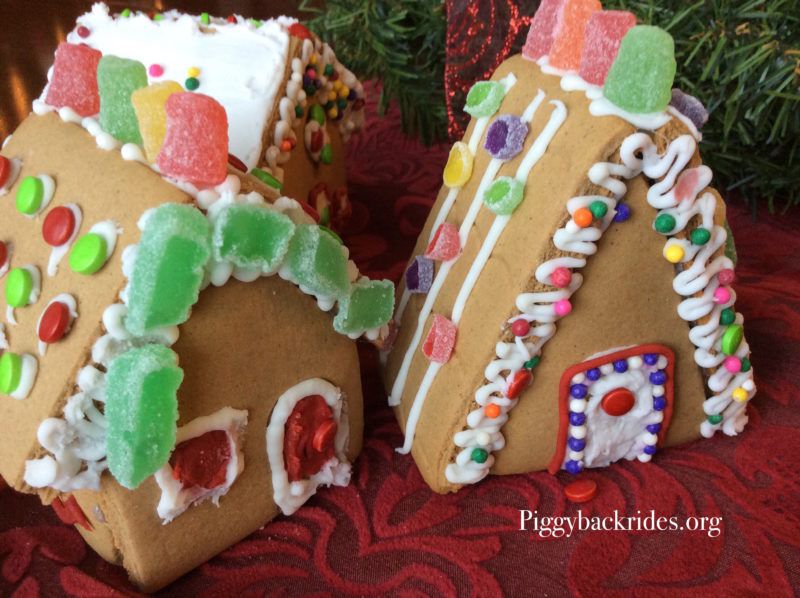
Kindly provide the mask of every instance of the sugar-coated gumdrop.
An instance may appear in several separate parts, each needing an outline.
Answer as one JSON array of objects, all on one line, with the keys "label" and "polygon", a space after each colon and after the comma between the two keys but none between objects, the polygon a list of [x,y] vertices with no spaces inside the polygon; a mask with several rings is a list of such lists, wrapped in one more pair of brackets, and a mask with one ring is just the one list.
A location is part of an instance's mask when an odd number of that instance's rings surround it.
[{"label": "sugar-coated gumdrop", "polygon": [[432,285],[434,274],[434,265],[432,260],[425,256],[416,256],[407,269],[405,275],[406,287],[410,293],[427,293],[430,289]]},{"label": "sugar-coated gumdrop", "polygon": [[167,115],[167,129],[166,136],[157,160],[158,166],[164,174],[190,182],[199,187],[209,187],[221,183],[227,175],[228,141],[228,122],[224,107],[211,97],[197,93],[184,92],[174,94],[168,97],[165,107]]},{"label": "sugar-coated gumdrop", "polygon": [[173,81],[163,81],[139,89],[133,92],[131,99],[138,121],[146,157],[151,162],[155,162],[164,140],[166,133],[167,118],[165,104],[170,95],[183,92],[183,88],[177,83]]},{"label": "sugar-coated gumdrop", "polygon": [[177,356],[171,349],[159,344],[152,344],[130,350],[110,361],[106,378],[106,399],[105,410],[108,466],[111,473],[122,486],[133,490],[167,462],[176,440],[176,423],[178,415],[177,391],[183,379],[183,373],[177,364]]},{"label": "sugar-coated gumdrop", "polygon": [[110,55],[106,55],[100,59],[97,70],[97,81],[100,98],[100,106],[99,123],[103,130],[124,143],[134,143],[141,146],[142,141],[136,116],[131,100],[131,96],[134,91],[148,84],[145,66],[139,62]]},{"label": "sugar-coated gumdrop", "polygon": [[100,110],[100,99],[97,78],[98,65],[102,56],[102,52],[84,45],[78,45],[61,42],[56,50],[52,77],[49,83],[45,100],[47,104],[58,108],[69,107],[81,116],[89,116],[97,114]]},{"label": "sugar-coated gumdrop", "polygon": [[393,315],[394,301],[394,284],[387,280],[362,280],[352,284],[349,296],[342,298],[339,302],[339,310],[333,322],[334,329],[341,334],[359,334],[367,330],[375,329],[387,324]]},{"label": "sugar-coated gumdrop", "polygon": [[297,283],[319,296],[341,298],[347,296],[350,289],[347,262],[342,244],[335,237],[317,225],[298,225],[290,244],[286,261],[290,274]]},{"label": "sugar-coated gumdrop", "polygon": [[452,223],[445,222],[440,225],[426,249],[425,256],[433,260],[446,261],[453,259],[458,256],[461,250],[459,235],[458,230]]},{"label": "sugar-coated gumdrop", "polygon": [[501,215],[509,215],[513,213],[522,201],[524,197],[524,183],[514,178],[505,176],[497,178],[484,193],[483,200],[487,207],[496,214]]},{"label": "sugar-coated gumdrop", "polygon": [[215,222],[212,237],[212,242],[215,259],[219,261],[226,260],[239,267],[260,269],[264,273],[273,272],[278,268],[287,253],[290,240],[296,227],[286,215],[264,206],[254,205],[231,205],[221,212]]},{"label": "sugar-coated gumdrop", "polygon": [[528,124],[517,116],[505,114],[498,117],[490,126],[487,132],[485,143],[485,148],[493,158],[503,160],[510,160],[521,152],[529,129]]},{"label": "sugar-coated gumdrop", "polygon": [[497,111],[505,96],[505,89],[502,84],[496,81],[479,81],[472,86],[467,95],[466,104],[464,110],[472,116],[478,118],[491,116]]},{"label": "sugar-coated gumdrop", "polygon": [[671,91],[676,69],[676,63],[674,55],[674,42],[670,34],[658,27],[639,25],[629,30],[623,39],[617,56],[608,74],[604,87],[604,94],[607,99],[617,106],[629,112],[642,114],[664,111],[671,99]]},{"label": "sugar-coated gumdrop", "polygon": [[422,347],[423,352],[431,361],[443,364],[448,362],[452,354],[456,340],[457,330],[456,325],[445,317],[438,314],[434,314],[433,321]]},{"label": "sugar-coated gumdrop", "polygon": [[677,110],[691,121],[698,130],[702,129],[708,120],[709,116],[708,112],[702,102],[697,98],[677,88],[673,88],[670,103]]},{"label": "sugar-coated gumdrop", "polygon": [[622,40],[628,31],[637,24],[635,14],[625,11],[598,11],[592,13],[586,26],[584,42],[579,74],[585,81],[595,85],[603,85],[609,70],[617,54]]},{"label": "sugar-coated gumdrop", "polygon": [[167,203],[156,208],[148,215],[137,250],[128,292],[128,312],[126,320],[126,328],[134,334],[140,336],[156,328],[181,324],[188,319],[191,306],[197,301],[204,274],[204,267],[210,257],[210,226],[206,217],[191,205]]},{"label": "sugar-coated gumdrop", "polygon": [[555,38],[557,19],[565,0],[542,0],[532,20],[522,52],[523,57],[532,60],[537,60],[549,53]]},{"label": "sugar-coated gumdrop", "polygon": [[474,158],[468,147],[465,143],[459,141],[454,144],[450,151],[447,163],[443,172],[443,181],[446,186],[452,188],[463,186],[469,179],[472,173]]},{"label": "sugar-coated gumdrop", "polygon": [[224,485],[226,481],[228,465],[231,458],[231,446],[227,432],[223,430],[213,430],[201,435],[182,442],[178,444],[169,459],[173,478],[181,482],[183,488],[199,487],[206,489],[213,489]]},{"label": "sugar-coated gumdrop", "polygon": [[586,26],[592,13],[601,10],[602,6],[599,0],[566,0],[558,14],[555,38],[549,54],[549,62],[551,66],[564,70],[577,71],[580,67]]}]

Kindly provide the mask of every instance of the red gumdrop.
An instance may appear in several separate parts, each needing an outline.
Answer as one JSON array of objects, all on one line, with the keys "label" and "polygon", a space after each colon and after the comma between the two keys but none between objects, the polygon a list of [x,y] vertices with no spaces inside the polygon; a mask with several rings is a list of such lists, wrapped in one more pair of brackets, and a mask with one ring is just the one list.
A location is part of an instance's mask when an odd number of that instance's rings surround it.
[{"label": "red gumdrop", "polygon": [[334,442],[337,428],[331,408],[321,395],[312,395],[302,399],[296,404],[285,425],[284,440],[284,461],[288,478],[290,482],[306,479],[318,472],[326,462],[334,456]]},{"label": "red gumdrop", "polygon": [[457,327],[448,319],[438,314],[435,314],[432,323],[422,347],[423,353],[433,362],[443,364],[448,362],[452,354],[456,340],[457,332]]},{"label": "red gumdrop", "polygon": [[296,22],[288,27],[289,34],[300,39],[311,39],[311,34],[309,30],[299,22]]},{"label": "red gumdrop", "polygon": [[228,122],[224,107],[211,97],[199,93],[186,92],[172,94],[167,100],[165,107],[167,118],[167,128],[164,142],[157,158],[158,165],[162,173],[180,180],[187,181],[201,188],[214,186],[222,182],[227,175],[228,153]]},{"label": "red gumdrop", "polygon": [[173,478],[181,482],[183,488],[197,487],[208,489],[213,489],[223,485],[226,481],[228,464],[231,458],[231,450],[229,437],[227,432],[223,430],[214,430],[178,444],[172,454],[169,461],[172,471]]},{"label": "red gumdrop", "polygon": [[52,209],[47,215],[44,220],[42,228],[42,234],[45,241],[50,246],[56,247],[66,244],[74,232],[75,228],[75,216],[71,209],[65,206],[59,206]]},{"label": "red gumdrop", "polygon": [[592,13],[601,10],[602,6],[599,0],[566,0],[558,16],[556,27],[556,34],[550,51],[549,58],[550,65],[560,69],[576,71],[580,68],[584,42],[584,35],[587,24]]},{"label": "red gumdrop", "polygon": [[579,74],[586,81],[595,85],[603,85],[609,70],[618,52],[622,39],[630,28],[636,25],[636,16],[628,11],[597,11],[591,15],[585,30],[585,36]]},{"label": "red gumdrop", "polygon": [[542,0],[532,20],[522,52],[523,56],[531,60],[537,60],[549,53],[555,37],[557,17],[566,0]]},{"label": "red gumdrop", "polygon": [[428,246],[425,253],[426,257],[436,260],[443,261],[447,261],[456,258],[461,250],[458,229],[451,223],[446,222],[441,224],[435,233]]},{"label": "red gumdrop", "polygon": [[63,338],[69,327],[72,320],[69,306],[62,302],[58,301],[54,301],[49,305],[41,316],[37,332],[39,338],[42,342],[50,344],[57,342]]},{"label": "red gumdrop", "polygon": [[56,50],[52,76],[48,86],[45,102],[57,108],[69,107],[81,116],[90,116],[98,113],[100,109],[100,101],[97,80],[97,68],[102,55],[99,51],[84,45],[78,45],[62,42]]}]

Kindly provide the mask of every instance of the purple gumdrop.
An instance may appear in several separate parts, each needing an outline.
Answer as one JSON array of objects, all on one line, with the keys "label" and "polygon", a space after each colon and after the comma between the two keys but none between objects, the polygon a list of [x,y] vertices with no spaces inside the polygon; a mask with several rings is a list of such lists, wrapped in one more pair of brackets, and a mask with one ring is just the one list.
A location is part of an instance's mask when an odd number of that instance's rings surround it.
[{"label": "purple gumdrop", "polygon": [[488,130],[484,147],[494,159],[509,160],[521,152],[528,132],[528,124],[522,121],[519,117],[512,115],[501,115],[491,124]]},{"label": "purple gumdrop", "polygon": [[693,123],[698,130],[702,128],[709,118],[709,114],[701,101],[695,97],[682,91],[677,88],[673,88],[670,104]]},{"label": "purple gumdrop", "polygon": [[406,286],[410,293],[427,293],[432,285],[434,272],[434,265],[432,260],[424,256],[417,256],[409,266],[406,272]]}]

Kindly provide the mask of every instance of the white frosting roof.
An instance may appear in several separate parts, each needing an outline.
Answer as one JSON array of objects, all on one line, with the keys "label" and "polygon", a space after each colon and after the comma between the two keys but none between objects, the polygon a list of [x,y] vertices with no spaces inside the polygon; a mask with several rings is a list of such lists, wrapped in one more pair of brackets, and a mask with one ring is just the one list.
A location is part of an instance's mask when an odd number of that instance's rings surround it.
[{"label": "white frosting roof", "polygon": [[[90,30],[88,37],[80,37],[75,29],[66,37],[69,43],[84,43],[107,54],[141,61],[147,70],[150,82],[173,80],[184,86],[190,67],[200,68],[198,91],[214,98],[226,108],[229,125],[229,151],[251,168],[257,166],[261,154],[264,129],[268,126],[286,70],[289,39],[287,27],[296,20],[286,17],[263,21],[260,26],[239,16],[234,24],[222,19],[212,19],[209,25],[202,25],[199,17],[182,14],[176,11],[164,12],[162,20],[156,21],[141,13],[133,13],[129,16],[113,18],[105,4],[96,3],[91,11],[78,18],[77,24]],[[163,67],[163,75],[156,77],[149,75],[149,69],[154,63]]]}]

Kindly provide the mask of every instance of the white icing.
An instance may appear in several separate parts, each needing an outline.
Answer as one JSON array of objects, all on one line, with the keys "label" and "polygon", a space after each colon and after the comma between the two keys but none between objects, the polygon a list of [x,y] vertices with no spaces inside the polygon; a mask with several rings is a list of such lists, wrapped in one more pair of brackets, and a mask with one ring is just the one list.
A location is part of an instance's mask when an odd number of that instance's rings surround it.
[{"label": "white icing", "polygon": [[77,237],[82,223],[82,210],[75,204],[69,203],[64,206],[72,212],[75,220],[72,234],[66,242],[59,246],[53,247],[48,261],[47,274],[50,278],[57,274],[59,263],[69,251],[70,247]]},{"label": "white icing", "polygon": [[[332,485],[343,486],[349,483],[351,468],[345,453],[349,439],[349,425],[341,391],[330,383],[322,379],[316,378],[303,381],[285,391],[278,399],[273,409],[266,432],[266,446],[272,478],[273,494],[274,501],[285,515],[290,515],[302,506],[317,490],[320,485]],[[335,442],[335,456],[325,463],[319,471],[306,480],[290,482],[284,464],[284,434],[286,422],[299,401],[311,395],[321,395],[330,407],[338,427]]]},{"label": "white icing", "polygon": [[[18,178],[21,168],[21,160],[17,158],[11,158],[9,161],[10,171],[7,179],[4,184],[0,188],[0,197],[6,195]],[[9,135],[3,143],[3,148],[11,137]]]},{"label": "white icing", "polygon": [[[56,302],[60,302],[64,304],[68,307],[70,316],[70,322],[67,327],[65,334],[69,331],[75,318],[78,318],[77,303],[74,297],[70,294],[64,293],[58,295],[48,302],[42,311],[40,316],[37,322],[36,329],[38,332],[40,326],[42,317],[49,307],[51,305]],[[38,342],[38,351],[40,356],[44,357],[46,353],[48,344],[40,340]]]},{"label": "white icing", "polygon": [[191,507],[209,499],[217,506],[221,497],[227,493],[244,468],[244,457],[241,447],[241,439],[248,420],[248,411],[226,407],[210,415],[197,418],[177,429],[176,446],[181,443],[213,431],[222,430],[226,432],[230,449],[230,459],[227,466],[225,482],[217,488],[207,489],[196,486],[185,488],[173,476],[173,470],[168,462],[153,476],[161,491],[161,496],[156,510],[165,525]]}]

